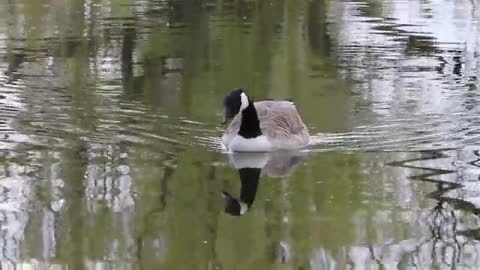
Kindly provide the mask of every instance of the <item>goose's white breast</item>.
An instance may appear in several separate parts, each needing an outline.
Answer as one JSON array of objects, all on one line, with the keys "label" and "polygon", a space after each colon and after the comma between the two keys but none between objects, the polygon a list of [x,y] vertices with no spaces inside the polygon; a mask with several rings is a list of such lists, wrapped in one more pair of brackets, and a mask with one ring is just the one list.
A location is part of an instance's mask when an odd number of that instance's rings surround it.
[{"label": "goose's white breast", "polygon": [[273,147],[271,143],[268,138],[264,134],[258,137],[247,139],[241,136],[237,135],[231,141],[229,145],[225,146],[232,151],[241,152],[265,152],[272,151]]}]

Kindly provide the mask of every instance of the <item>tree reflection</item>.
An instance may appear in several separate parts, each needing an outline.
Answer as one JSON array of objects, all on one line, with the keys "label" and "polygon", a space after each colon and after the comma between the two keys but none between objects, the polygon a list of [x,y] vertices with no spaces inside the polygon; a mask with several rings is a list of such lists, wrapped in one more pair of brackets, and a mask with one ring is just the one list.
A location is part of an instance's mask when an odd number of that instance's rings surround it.
[{"label": "tree reflection", "polygon": [[[470,225],[466,222],[468,215],[473,215],[477,218],[480,212],[480,208],[476,205],[460,197],[452,197],[452,194],[461,194],[464,186],[461,182],[452,181],[452,182],[439,179],[443,175],[456,173],[456,170],[447,170],[421,166],[409,165],[411,163],[449,158],[449,155],[440,151],[426,152],[423,157],[410,159],[392,163],[390,165],[413,169],[419,169],[428,172],[426,173],[416,174],[410,177],[412,180],[425,181],[435,184],[436,189],[427,196],[437,201],[427,217],[429,232],[429,236],[425,238],[416,245],[415,252],[411,259],[412,263],[423,265],[430,263],[434,266],[439,267],[443,265],[454,268],[469,265],[469,261],[465,256],[465,250],[474,244],[476,229],[467,229]],[[428,249],[430,256],[430,262],[421,261],[423,255]]]},{"label": "tree reflection", "polygon": [[[470,118],[449,109],[455,102],[464,105],[476,96],[473,90],[464,96],[462,77],[475,78],[472,50],[444,42],[432,32],[420,33],[394,15],[396,1],[292,1],[201,1],[87,0],[48,1],[7,1],[0,6],[0,54],[6,62],[1,65],[0,134],[2,174],[0,184],[1,258],[13,265],[41,261],[46,267],[99,269],[122,268],[247,268],[276,269],[280,263],[295,269],[352,265],[421,263],[427,253],[437,265],[456,266],[466,261],[466,245],[474,245],[479,232],[475,225],[478,207],[470,200],[463,173],[441,162],[452,157],[436,150],[392,154],[398,161],[390,164],[402,172],[384,172],[381,154],[366,152],[372,145],[404,150],[402,144],[437,146],[422,135],[454,134],[475,140],[477,132],[467,127],[464,134],[436,128],[440,125],[455,126],[455,131],[465,123],[475,127]],[[347,134],[356,148],[351,153],[345,141],[335,152],[313,154],[301,169],[289,171],[304,162],[301,156],[277,157],[268,156],[266,164],[225,169],[223,155],[216,152],[219,134],[216,111],[226,88],[248,87],[256,98],[293,98],[314,131],[341,132],[369,123],[384,125],[385,138],[374,133],[364,146],[355,132]],[[437,83],[455,90],[452,96],[434,90]],[[432,13],[429,1],[411,1],[420,4],[421,12]],[[435,201],[435,207],[423,201],[427,188],[437,188],[428,195]],[[245,214],[239,219],[223,214],[225,204],[229,214]],[[433,114],[446,122],[429,123]],[[422,125],[409,134],[411,122]],[[432,100],[448,103],[446,107],[431,104]],[[404,174],[422,169],[404,181]],[[478,157],[472,160],[467,167],[476,167]],[[229,192],[225,202],[218,195],[223,192]],[[427,219],[420,216],[432,208]],[[475,114],[473,102],[468,113]],[[401,122],[407,117],[418,121]],[[456,49],[442,48],[446,43]],[[459,179],[448,181],[456,173]]]}]

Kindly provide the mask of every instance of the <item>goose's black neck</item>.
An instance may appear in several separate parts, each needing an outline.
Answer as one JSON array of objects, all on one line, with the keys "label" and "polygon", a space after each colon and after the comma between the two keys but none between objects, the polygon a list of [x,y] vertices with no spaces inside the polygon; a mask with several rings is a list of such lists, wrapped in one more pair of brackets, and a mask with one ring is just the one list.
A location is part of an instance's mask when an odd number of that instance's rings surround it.
[{"label": "goose's black neck", "polygon": [[240,128],[238,134],[246,139],[253,138],[263,135],[262,134],[258,117],[253,101],[249,99],[249,105],[246,109],[242,111],[242,115]]}]

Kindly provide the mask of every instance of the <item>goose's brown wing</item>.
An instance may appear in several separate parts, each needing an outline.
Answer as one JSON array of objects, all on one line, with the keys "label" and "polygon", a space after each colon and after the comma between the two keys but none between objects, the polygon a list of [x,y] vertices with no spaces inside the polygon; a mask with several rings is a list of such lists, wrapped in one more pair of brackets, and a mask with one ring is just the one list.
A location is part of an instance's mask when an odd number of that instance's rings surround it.
[{"label": "goose's brown wing", "polygon": [[264,134],[271,139],[287,139],[297,135],[302,134],[308,131],[305,125],[299,115],[293,102],[287,101],[263,101],[255,103],[255,105],[260,122],[260,126],[263,134]]}]

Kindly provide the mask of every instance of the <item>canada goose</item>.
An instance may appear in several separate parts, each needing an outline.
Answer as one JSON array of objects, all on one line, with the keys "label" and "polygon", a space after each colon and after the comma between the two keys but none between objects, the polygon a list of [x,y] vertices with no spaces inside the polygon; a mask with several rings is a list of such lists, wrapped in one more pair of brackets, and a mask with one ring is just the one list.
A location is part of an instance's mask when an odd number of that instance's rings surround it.
[{"label": "canada goose", "polygon": [[224,98],[225,116],[223,124],[233,117],[233,120],[222,137],[222,142],[225,147],[231,151],[238,152],[264,152],[273,151],[279,149],[297,149],[308,145],[310,138],[308,130],[298,113],[293,102],[289,101],[280,101],[270,100],[255,102],[241,89],[234,89]]},{"label": "canada goose", "polygon": [[238,199],[224,191],[222,195],[225,202],[225,212],[234,216],[239,216],[243,215],[250,209],[254,202],[261,174],[267,175],[271,177],[284,177],[289,175],[301,162],[306,154],[296,151],[278,151],[267,153],[233,153],[229,155],[229,164],[238,171],[239,176],[241,183],[240,197]]}]

